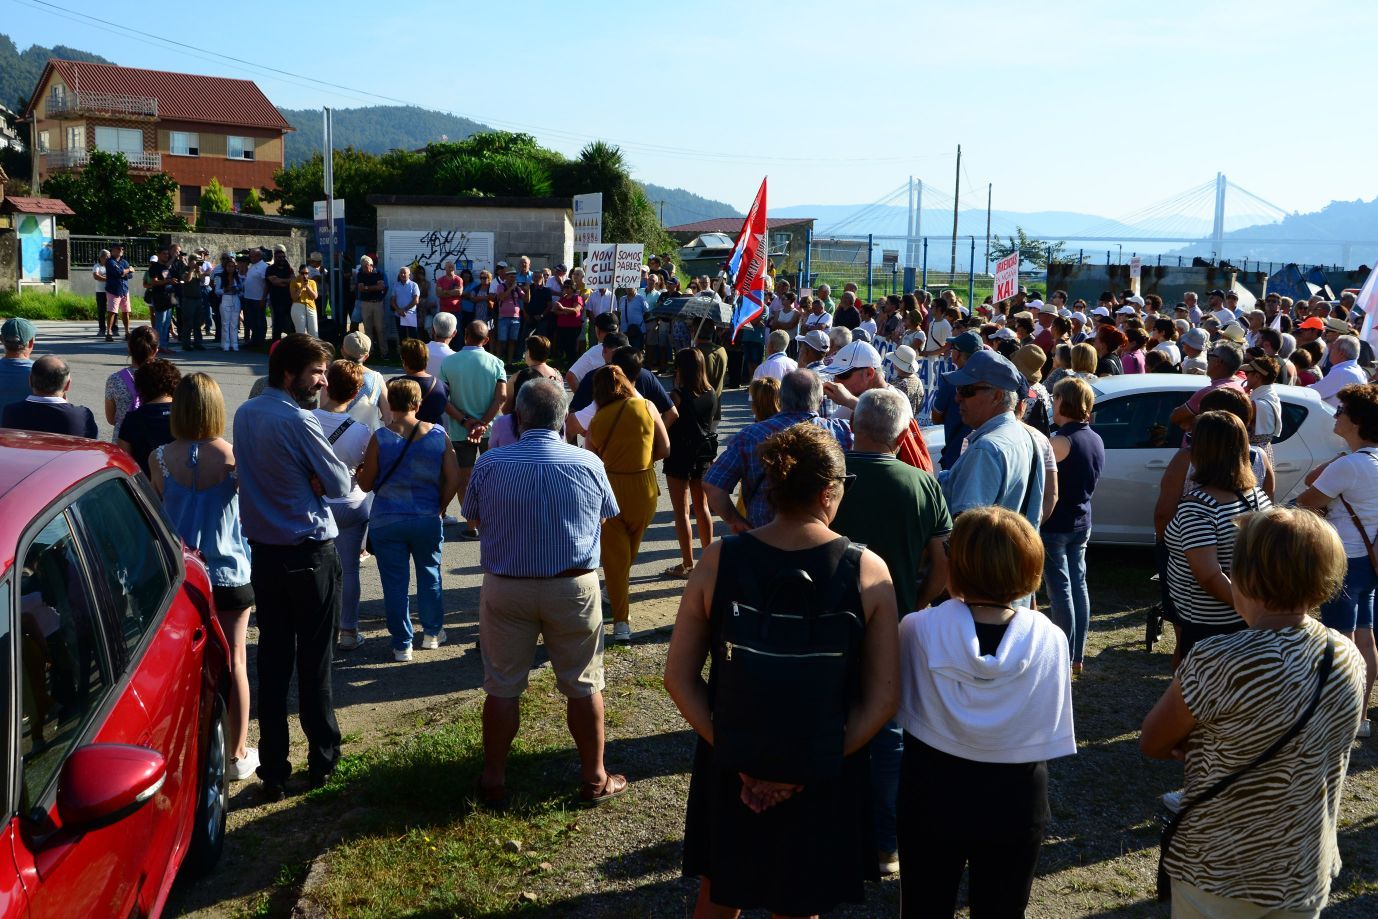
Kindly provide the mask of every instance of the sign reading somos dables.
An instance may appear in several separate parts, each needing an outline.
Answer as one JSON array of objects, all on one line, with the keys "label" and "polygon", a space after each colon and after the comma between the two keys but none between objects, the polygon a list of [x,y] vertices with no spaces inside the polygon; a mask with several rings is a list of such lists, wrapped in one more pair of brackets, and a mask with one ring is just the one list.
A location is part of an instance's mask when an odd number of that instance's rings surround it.
[{"label": "sign reading somos dables", "polygon": [[613,287],[617,289],[630,289],[635,290],[640,284],[642,263],[644,252],[644,244],[618,244],[616,248]]},{"label": "sign reading somos dables", "polygon": [[994,298],[995,302],[1012,298],[1018,289],[1018,267],[1020,260],[1020,254],[1016,252],[998,261],[996,265]]}]

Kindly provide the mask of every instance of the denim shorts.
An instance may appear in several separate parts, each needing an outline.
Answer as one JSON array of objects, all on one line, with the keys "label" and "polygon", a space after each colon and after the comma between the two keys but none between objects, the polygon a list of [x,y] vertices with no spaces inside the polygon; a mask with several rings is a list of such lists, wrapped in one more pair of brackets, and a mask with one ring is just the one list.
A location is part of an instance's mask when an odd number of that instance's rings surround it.
[{"label": "denim shorts", "polygon": [[520,317],[506,317],[498,319],[497,332],[497,338],[498,342],[519,341],[522,321]]},{"label": "denim shorts", "polygon": [[1348,557],[1344,580],[1341,590],[1321,607],[1321,620],[1328,627],[1344,633],[1349,633],[1359,629],[1374,629],[1375,590],[1378,586],[1378,578],[1368,556]]}]

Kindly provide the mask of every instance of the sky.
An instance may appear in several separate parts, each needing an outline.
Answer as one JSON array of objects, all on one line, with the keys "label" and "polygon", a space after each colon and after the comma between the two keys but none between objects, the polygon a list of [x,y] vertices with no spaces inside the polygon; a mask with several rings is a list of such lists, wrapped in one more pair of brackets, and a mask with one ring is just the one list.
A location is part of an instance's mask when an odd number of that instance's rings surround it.
[{"label": "sky", "polygon": [[[0,28],[20,46],[66,44],[132,66],[254,79],[274,103],[291,108],[410,103],[533,134],[545,145],[571,154],[596,137],[620,144],[639,180],[688,190],[747,209],[763,175],[768,175],[770,206],[867,203],[886,197],[912,176],[951,195],[957,144],[962,144],[962,204],[984,208],[987,182],[997,210],[1077,211],[1121,219],[1211,180],[1217,172],[1285,211],[1312,211],[1332,201],[1378,196],[1378,119],[1371,118],[1378,83],[1362,50],[1364,37],[1378,34],[1378,2],[1330,0],[1307,5],[1277,0],[1157,0],[1153,2],[1050,0],[1040,4],[999,0],[851,0],[644,2],[412,2],[403,6],[336,0],[328,4],[243,1],[201,17],[175,5],[64,0],[0,0]],[[170,45],[149,33],[184,41],[195,50]],[[112,9],[129,31],[110,25]]]}]

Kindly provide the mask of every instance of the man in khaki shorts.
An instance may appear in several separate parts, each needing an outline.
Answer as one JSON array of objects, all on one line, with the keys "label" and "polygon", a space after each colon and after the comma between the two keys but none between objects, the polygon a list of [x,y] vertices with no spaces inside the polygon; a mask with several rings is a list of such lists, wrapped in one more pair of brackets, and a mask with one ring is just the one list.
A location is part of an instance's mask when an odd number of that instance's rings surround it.
[{"label": "man in khaki shorts", "polygon": [[581,759],[581,798],[595,804],[626,791],[627,779],[604,770],[603,631],[597,574],[602,521],[620,513],[600,459],[590,452],[563,443],[558,433],[568,407],[563,387],[544,379],[524,384],[517,396],[515,416],[521,440],[478,456],[462,504],[463,515],[480,534],[482,577],[479,625],[486,697],[483,713],[484,765],[477,790],[483,803],[500,808],[506,801],[505,766],[519,723],[519,698],[526,688],[539,636],[543,637],[560,692],[567,697],[568,723]]}]

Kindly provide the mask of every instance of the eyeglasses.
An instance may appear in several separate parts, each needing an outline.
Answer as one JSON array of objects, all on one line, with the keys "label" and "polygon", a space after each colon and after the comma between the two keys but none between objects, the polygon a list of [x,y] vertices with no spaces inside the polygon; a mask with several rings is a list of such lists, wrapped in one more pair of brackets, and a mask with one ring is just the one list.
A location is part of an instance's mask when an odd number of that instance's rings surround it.
[{"label": "eyeglasses", "polygon": [[1346,414],[1345,407],[1342,405],[1336,407],[1333,414],[1337,417],[1342,416]]},{"label": "eyeglasses", "polygon": [[856,475],[852,474],[847,474],[840,476],[820,476],[830,482],[838,482],[842,483],[844,494],[856,479]]},{"label": "eyeglasses", "polygon": [[984,384],[965,384],[957,387],[956,392],[958,396],[964,399],[971,398],[977,395],[981,391],[994,389],[994,387]]}]

